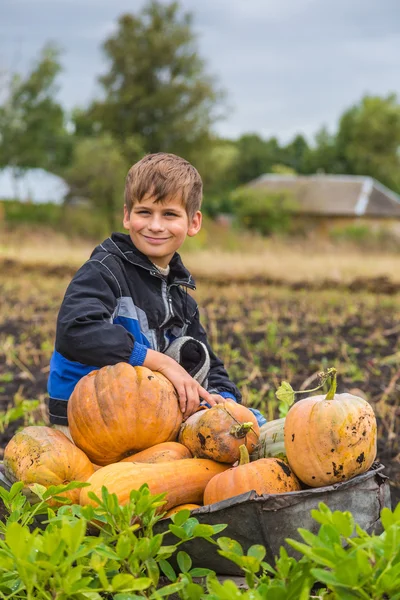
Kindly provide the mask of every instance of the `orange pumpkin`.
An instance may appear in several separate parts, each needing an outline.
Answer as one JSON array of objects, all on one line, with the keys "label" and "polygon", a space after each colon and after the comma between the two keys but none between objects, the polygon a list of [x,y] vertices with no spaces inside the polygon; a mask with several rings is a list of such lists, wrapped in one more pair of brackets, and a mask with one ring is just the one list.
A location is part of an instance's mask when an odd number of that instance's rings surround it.
[{"label": "orange pumpkin", "polygon": [[318,395],[300,400],[291,407],[286,417],[284,432],[284,441],[288,462],[300,480],[312,487],[324,486],[347,480],[368,470],[376,457],[377,441],[377,426],[373,409],[366,400],[348,393],[336,394],[336,372],[330,389],[327,395]]},{"label": "orange pumpkin", "polygon": [[[4,452],[4,467],[6,476],[12,482],[21,481],[26,485],[28,495],[30,486],[35,483],[46,486],[66,484],[72,481],[86,482],[95,470],[88,457],[78,448],[60,431],[44,426],[28,426],[14,435],[7,445]],[[61,495],[70,499],[71,503],[78,503],[80,489],[65,492]]]},{"label": "orange pumpkin", "polygon": [[195,457],[205,457],[219,462],[233,464],[239,457],[239,446],[245,444],[249,452],[253,452],[257,445],[259,434],[259,427],[255,416],[247,407],[232,401],[215,405],[211,409],[199,410],[184,422],[179,433],[179,442],[185,445]]},{"label": "orange pumpkin", "polygon": [[89,373],[78,382],[68,402],[68,421],[72,437],[76,445],[84,451],[94,463],[102,466],[117,462],[130,455],[160,443],[176,439],[182,420],[182,415],[175,390],[170,381],[160,373],[152,371],[144,367],[133,367],[126,363],[121,363]]},{"label": "orange pumpkin", "polygon": [[226,470],[229,466],[205,459],[184,459],[175,461],[155,464],[124,462],[108,465],[96,471],[88,481],[91,485],[81,490],[80,501],[82,505],[95,504],[88,496],[88,491],[92,491],[101,498],[101,489],[104,485],[109,491],[116,494],[120,505],[128,504],[131,489],[139,489],[142,484],[147,483],[152,494],[166,493],[166,503],[160,510],[168,510],[175,506],[190,503],[201,503],[203,496],[204,490],[208,482],[213,476]]},{"label": "orange pumpkin", "polygon": [[241,458],[239,466],[231,468],[223,473],[219,474],[212,478],[205,488],[204,497],[204,505],[218,502],[250,491],[255,490],[258,495],[267,494],[278,494],[301,490],[300,483],[286,462],[276,458],[268,458],[256,460],[250,463],[247,449],[243,446],[241,449]]},{"label": "orange pumpkin", "polygon": [[151,447],[147,449],[127,457],[120,462],[132,462],[151,463],[168,462],[178,460],[191,458],[192,456],[188,448],[177,442],[164,442]]},{"label": "orange pumpkin", "polygon": [[201,507],[201,505],[199,504],[188,503],[188,504],[179,505],[174,507],[166,512],[165,516],[162,518],[168,518],[172,515],[183,510],[189,510],[191,511]]}]

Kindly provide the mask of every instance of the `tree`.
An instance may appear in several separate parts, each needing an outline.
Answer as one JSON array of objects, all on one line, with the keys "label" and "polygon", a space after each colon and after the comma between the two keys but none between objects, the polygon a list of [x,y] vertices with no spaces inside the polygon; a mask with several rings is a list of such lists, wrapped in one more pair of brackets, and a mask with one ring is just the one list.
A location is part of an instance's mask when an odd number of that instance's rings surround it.
[{"label": "tree", "polygon": [[169,151],[184,155],[188,159],[193,151],[208,142],[210,130],[217,117],[216,108],[222,96],[216,89],[214,80],[205,73],[205,65],[197,52],[190,13],[180,14],[178,2],[167,4],[150,0],[139,14],[125,14],[119,18],[117,32],[104,42],[104,50],[110,63],[110,70],[99,79],[105,93],[104,100],[93,103],[88,112],[89,119],[99,131],[110,132],[123,146],[127,157],[129,153],[125,148],[125,141],[133,136],[142,144],[145,152]]},{"label": "tree", "polygon": [[264,140],[256,134],[244,134],[237,140],[238,154],[237,161],[235,167],[237,178],[237,184],[245,184],[265,173],[269,172],[273,164],[281,163],[281,150],[278,142],[276,138],[272,138],[268,140]]},{"label": "tree", "polygon": [[119,210],[122,217],[123,195],[125,178],[129,167],[117,144],[108,133],[101,136],[81,139],[76,144],[71,165],[64,172],[64,176],[70,188],[70,198],[76,196],[82,196],[90,200],[93,206],[99,208],[106,216],[109,228],[113,230],[116,224],[116,215]]},{"label": "tree", "polygon": [[373,96],[365,96],[358,105],[354,106],[344,113],[340,120],[336,141],[337,153],[343,163],[345,172],[373,177],[392,188],[400,192],[400,157],[399,153],[400,143],[400,106],[395,95],[393,94],[384,98]]},{"label": "tree", "polygon": [[281,163],[292,169],[297,173],[303,173],[305,165],[305,157],[309,149],[306,141],[303,135],[297,134],[293,139],[288,145],[282,148],[281,152],[282,156]]},{"label": "tree", "polygon": [[16,177],[27,168],[42,168],[58,173],[61,165],[67,162],[71,148],[71,141],[64,125],[64,112],[61,106],[55,99],[57,89],[55,81],[61,70],[59,59],[59,51],[55,46],[49,45],[44,48],[30,73],[25,77],[14,73],[5,92],[5,98],[0,108],[0,167],[9,166],[13,168]]},{"label": "tree", "polygon": [[310,174],[319,172],[326,173],[343,173],[343,167],[337,155],[336,136],[330,133],[324,125],[315,133],[314,144],[305,151],[303,162],[303,173],[307,173]]}]

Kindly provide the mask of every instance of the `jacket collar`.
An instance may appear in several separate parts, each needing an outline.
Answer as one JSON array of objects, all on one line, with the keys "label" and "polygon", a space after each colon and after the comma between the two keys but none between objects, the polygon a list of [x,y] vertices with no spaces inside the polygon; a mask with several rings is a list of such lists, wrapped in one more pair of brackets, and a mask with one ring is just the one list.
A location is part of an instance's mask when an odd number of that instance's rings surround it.
[{"label": "jacket collar", "polygon": [[[158,273],[155,268],[154,264],[149,260],[147,256],[140,252],[132,242],[129,235],[122,233],[114,233],[95,249],[97,250],[104,250],[152,273],[153,274]],[[195,290],[195,281],[184,265],[179,254],[175,253],[170,262],[170,273],[169,275],[170,285],[182,285]]]}]

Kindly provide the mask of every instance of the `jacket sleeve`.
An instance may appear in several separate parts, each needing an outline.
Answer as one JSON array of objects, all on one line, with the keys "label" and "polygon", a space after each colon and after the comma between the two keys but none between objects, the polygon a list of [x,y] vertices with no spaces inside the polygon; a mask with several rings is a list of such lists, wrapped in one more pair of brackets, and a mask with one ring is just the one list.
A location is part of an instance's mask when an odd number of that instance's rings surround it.
[{"label": "jacket sleeve", "polygon": [[210,358],[210,370],[208,380],[208,391],[211,393],[217,393],[223,396],[232,398],[238,402],[241,402],[241,394],[235,384],[230,381],[228,374],[222,362],[213,351],[208,341],[206,332],[202,326],[200,320],[198,306],[186,333],[186,334],[204,343],[208,350]]},{"label": "jacket sleeve", "polygon": [[132,334],[121,325],[113,324],[113,314],[117,306],[121,293],[120,287],[117,279],[110,268],[102,262],[91,260],[84,264],[74,277],[68,287],[59,312],[57,323],[55,349],[69,360],[92,366],[100,367],[121,362],[128,362],[133,365],[141,365],[145,358],[147,351],[146,347],[136,342]]}]

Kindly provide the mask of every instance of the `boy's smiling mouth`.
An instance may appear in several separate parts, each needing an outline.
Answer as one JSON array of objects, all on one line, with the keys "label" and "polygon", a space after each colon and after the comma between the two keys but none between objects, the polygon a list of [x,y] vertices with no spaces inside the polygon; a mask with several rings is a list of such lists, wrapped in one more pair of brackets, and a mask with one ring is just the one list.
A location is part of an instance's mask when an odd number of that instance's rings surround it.
[{"label": "boy's smiling mouth", "polygon": [[162,243],[167,241],[171,238],[167,237],[159,238],[161,237],[155,237],[144,235],[143,234],[144,239],[149,243],[157,245],[158,244],[162,244]]}]

